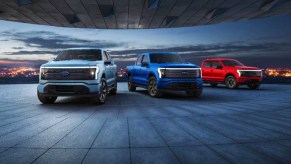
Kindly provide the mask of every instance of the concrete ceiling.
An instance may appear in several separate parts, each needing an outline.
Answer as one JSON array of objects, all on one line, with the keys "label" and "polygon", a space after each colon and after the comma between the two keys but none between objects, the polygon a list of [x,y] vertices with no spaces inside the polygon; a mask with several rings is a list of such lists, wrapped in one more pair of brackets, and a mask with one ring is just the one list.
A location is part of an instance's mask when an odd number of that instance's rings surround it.
[{"label": "concrete ceiling", "polygon": [[87,28],[110,29],[136,29],[163,28],[182,27],[215,24],[223,22],[230,22],[248,19],[252,19],[291,13],[291,0],[0,0],[0,20],[46,25],[66,27]]}]

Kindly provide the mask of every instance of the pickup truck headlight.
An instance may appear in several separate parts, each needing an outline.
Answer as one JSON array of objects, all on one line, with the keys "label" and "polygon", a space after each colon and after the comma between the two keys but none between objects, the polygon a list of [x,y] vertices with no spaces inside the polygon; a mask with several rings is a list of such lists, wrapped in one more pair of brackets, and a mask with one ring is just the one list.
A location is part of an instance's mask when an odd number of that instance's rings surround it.
[{"label": "pickup truck headlight", "polygon": [[45,79],[45,74],[47,73],[48,69],[44,68],[40,68],[40,74],[39,72],[40,79]]},{"label": "pickup truck headlight", "polygon": [[160,78],[164,78],[166,75],[166,69],[164,68],[158,68],[159,79]]},{"label": "pickup truck headlight", "polygon": [[99,68],[97,67],[93,68],[90,68],[89,71],[91,79],[98,79],[98,76]]}]

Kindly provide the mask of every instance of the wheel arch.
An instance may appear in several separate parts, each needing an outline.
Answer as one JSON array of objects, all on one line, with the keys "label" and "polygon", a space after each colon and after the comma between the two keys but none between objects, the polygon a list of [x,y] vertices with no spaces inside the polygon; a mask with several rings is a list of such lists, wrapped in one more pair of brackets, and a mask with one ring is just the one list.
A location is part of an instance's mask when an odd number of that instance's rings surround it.
[{"label": "wheel arch", "polygon": [[225,79],[229,76],[234,76],[232,77],[238,78],[232,73],[227,73],[225,76],[224,80],[227,80]]}]

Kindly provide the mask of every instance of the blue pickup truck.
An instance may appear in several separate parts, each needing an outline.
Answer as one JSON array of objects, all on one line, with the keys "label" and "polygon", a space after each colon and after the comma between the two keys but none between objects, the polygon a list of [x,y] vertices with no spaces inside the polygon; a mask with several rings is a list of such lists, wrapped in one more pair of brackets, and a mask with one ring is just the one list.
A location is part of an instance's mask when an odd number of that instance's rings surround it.
[{"label": "blue pickup truck", "polygon": [[143,53],[137,56],[137,60],[133,66],[127,66],[128,91],[136,91],[136,87],[142,87],[148,90],[148,94],[152,97],[161,97],[164,91],[168,90],[185,91],[188,96],[197,97],[201,95],[203,88],[202,76],[200,67],[189,63],[185,63],[181,58],[179,54],[175,53],[164,52],[160,53],[159,52],[155,53]]}]

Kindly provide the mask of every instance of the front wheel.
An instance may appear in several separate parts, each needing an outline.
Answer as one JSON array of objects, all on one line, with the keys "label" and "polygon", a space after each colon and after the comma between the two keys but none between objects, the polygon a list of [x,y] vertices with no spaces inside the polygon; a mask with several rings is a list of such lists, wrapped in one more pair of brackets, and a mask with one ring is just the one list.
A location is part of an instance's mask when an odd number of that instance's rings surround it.
[{"label": "front wheel", "polygon": [[228,88],[233,89],[238,87],[240,85],[238,85],[235,77],[231,75],[229,76],[225,79],[225,84],[227,87]]},{"label": "front wheel", "polygon": [[158,90],[157,85],[156,78],[154,77],[150,77],[148,83],[148,94],[152,97],[161,97],[162,95],[162,93]]},{"label": "front wheel", "polygon": [[44,104],[52,104],[56,101],[57,97],[58,96],[44,96],[40,93],[39,92],[38,90],[37,93],[37,94],[39,101],[43,103]]},{"label": "front wheel", "polygon": [[100,104],[104,104],[106,101],[108,91],[106,79],[104,78],[102,78],[100,82],[100,87],[99,85],[100,89],[99,87],[99,92],[97,96],[97,103]]},{"label": "front wheel", "polygon": [[251,83],[247,85],[249,86],[248,87],[251,89],[258,89],[260,85],[260,83]]},{"label": "front wheel", "polygon": [[136,87],[133,85],[132,78],[130,75],[128,78],[128,89],[131,93],[132,92],[136,91]]}]

